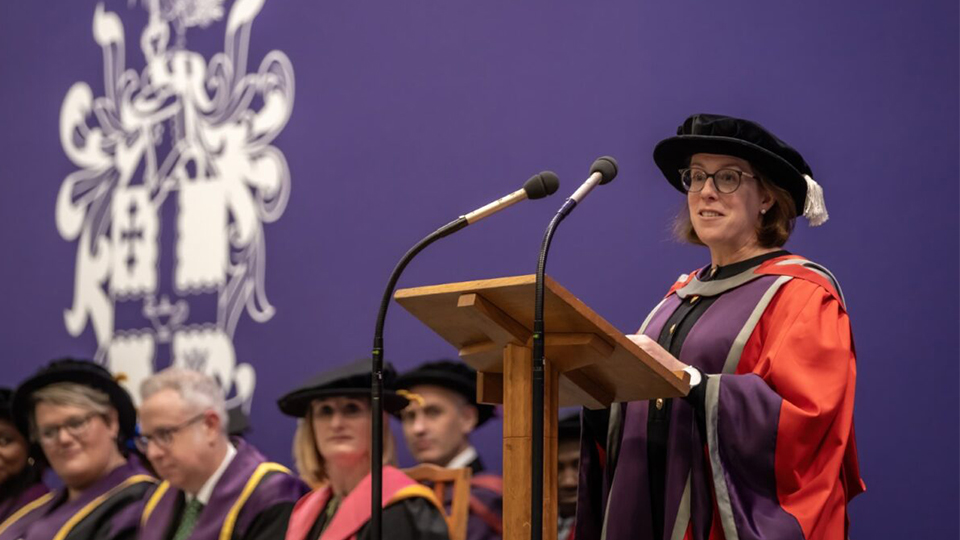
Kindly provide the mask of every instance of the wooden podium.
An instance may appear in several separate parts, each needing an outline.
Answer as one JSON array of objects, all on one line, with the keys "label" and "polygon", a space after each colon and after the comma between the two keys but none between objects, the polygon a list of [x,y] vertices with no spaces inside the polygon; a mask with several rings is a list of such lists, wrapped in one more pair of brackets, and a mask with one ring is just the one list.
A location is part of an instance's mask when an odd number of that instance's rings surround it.
[{"label": "wooden podium", "polygon": [[[402,289],[394,294],[397,302],[456,348],[463,360],[478,371],[478,402],[504,405],[503,447],[504,509],[504,540],[523,540],[531,537],[531,479],[530,462],[532,438],[532,336],[536,275],[521,276]],[[553,279],[546,277],[544,302],[545,340],[543,540],[557,539],[557,416],[559,407],[581,405],[590,408],[604,408],[615,402],[684,396],[689,390],[687,373],[669,371]]]}]

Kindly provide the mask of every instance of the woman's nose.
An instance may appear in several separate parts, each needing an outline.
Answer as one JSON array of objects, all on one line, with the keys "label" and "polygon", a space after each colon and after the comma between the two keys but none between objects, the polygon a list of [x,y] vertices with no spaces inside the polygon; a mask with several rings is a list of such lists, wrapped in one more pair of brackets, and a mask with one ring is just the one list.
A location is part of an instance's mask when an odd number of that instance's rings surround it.
[{"label": "woman's nose", "polygon": [[716,188],[714,177],[710,175],[706,180],[703,187],[699,193],[701,197],[708,198],[717,198],[719,194]]}]

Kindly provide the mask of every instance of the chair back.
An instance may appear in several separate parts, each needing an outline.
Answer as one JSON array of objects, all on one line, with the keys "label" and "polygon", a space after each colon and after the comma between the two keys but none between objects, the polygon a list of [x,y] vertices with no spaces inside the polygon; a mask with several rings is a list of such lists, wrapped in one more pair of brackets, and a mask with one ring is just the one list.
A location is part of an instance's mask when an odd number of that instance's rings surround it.
[{"label": "chair back", "polygon": [[433,489],[437,497],[445,506],[443,511],[450,535],[450,540],[466,540],[468,515],[470,496],[470,485],[472,473],[470,468],[447,469],[433,464],[422,464],[402,471],[414,480]]}]

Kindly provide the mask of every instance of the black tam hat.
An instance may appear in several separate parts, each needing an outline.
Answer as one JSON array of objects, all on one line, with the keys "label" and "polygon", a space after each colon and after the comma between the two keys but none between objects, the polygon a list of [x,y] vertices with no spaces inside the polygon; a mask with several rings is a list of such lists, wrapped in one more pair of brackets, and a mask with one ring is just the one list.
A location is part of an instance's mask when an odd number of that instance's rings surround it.
[{"label": "black tam hat", "polygon": [[[301,418],[306,416],[310,404],[314,399],[342,396],[364,397],[369,398],[371,394],[371,371],[372,359],[360,359],[344,365],[318,374],[301,387],[290,392],[278,399],[277,405],[285,415]],[[386,413],[395,414],[407,406],[408,400],[395,392],[396,370],[388,363],[383,366],[383,408]]]},{"label": "black tam hat", "polygon": [[581,424],[580,413],[576,412],[565,416],[558,421],[558,439],[562,441],[565,440],[580,440]]},{"label": "black tam hat", "polygon": [[41,369],[33,376],[23,381],[14,393],[12,405],[14,419],[19,429],[24,433],[29,433],[29,419],[32,412],[31,396],[35,392],[47,386],[58,383],[73,383],[88,386],[105,393],[118,413],[120,439],[127,440],[135,435],[136,423],[136,410],[130,395],[110,372],[102,366],[91,361],[65,358],[50,363]]},{"label": "black tam hat", "polygon": [[677,136],[662,140],[654,149],[654,160],[668,181],[678,190],[685,193],[682,183],[679,170],[687,167],[692,156],[698,153],[728,155],[744,159],[763,172],[768,180],[789,192],[794,201],[797,215],[804,215],[812,226],[820,225],[828,219],[821,186],[812,178],[812,171],[800,153],[759,124],[751,121],[727,116],[710,114],[696,114],[687,118],[677,130]]},{"label": "black tam hat", "polygon": [[5,387],[0,387],[0,420],[5,420],[12,423],[13,422],[12,403],[13,390]]},{"label": "black tam hat", "polygon": [[396,382],[396,388],[407,390],[420,385],[429,385],[443,387],[462,395],[478,412],[477,428],[482,425],[493,417],[495,409],[492,405],[481,404],[477,403],[477,384],[476,371],[464,363],[450,360],[441,360],[422,364],[415,369],[400,375]]}]

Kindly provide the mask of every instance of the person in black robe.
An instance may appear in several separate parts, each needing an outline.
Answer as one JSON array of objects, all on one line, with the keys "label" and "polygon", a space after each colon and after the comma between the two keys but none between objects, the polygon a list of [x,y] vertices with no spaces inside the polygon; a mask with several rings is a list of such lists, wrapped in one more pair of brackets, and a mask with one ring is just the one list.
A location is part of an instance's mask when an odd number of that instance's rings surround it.
[{"label": "person in black robe", "polygon": [[50,491],[42,481],[42,461],[36,448],[31,446],[28,440],[28,434],[20,431],[14,422],[11,404],[13,391],[7,388],[0,388],[0,525],[26,505]]},{"label": "person in black robe", "polygon": [[[476,372],[464,363],[448,360],[441,360],[423,364],[398,376],[396,387],[412,401],[399,415],[408,449],[417,461],[453,469],[467,467],[472,470],[467,535],[467,540],[497,540],[502,537],[503,482],[501,476],[487,472],[484,463],[469,438],[470,434],[494,417],[494,406],[477,403]],[[445,505],[450,506],[452,500],[444,500]]]},{"label": "person in black robe", "polygon": [[560,419],[558,425],[558,473],[557,477],[558,493],[558,540],[574,540],[579,477],[580,439],[580,413],[574,413]]},{"label": "person in black robe", "polygon": [[13,398],[14,419],[20,430],[29,433],[42,449],[45,459],[64,484],[62,488],[38,498],[0,525],[0,540],[133,540],[136,536],[138,508],[145,495],[156,483],[155,478],[147,474],[128,444],[135,431],[136,413],[131,397],[101,365],[82,360],[62,359],[51,363],[18,387]]},{"label": "person in black robe", "polygon": [[[369,520],[371,511],[371,453],[370,360],[365,358],[320,374],[301,387],[278,399],[278,406],[283,413],[299,419],[294,445],[294,456],[300,476],[315,489],[296,503],[285,540],[367,540],[370,536]],[[392,390],[396,373],[388,364],[383,370],[384,394],[384,461],[382,469],[382,529],[385,538],[393,540],[442,540],[450,538],[440,503],[430,489],[417,483],[395,468],[394,441],[390,434],[387,413],[397,413],[407,405],[408,400]]]}]

